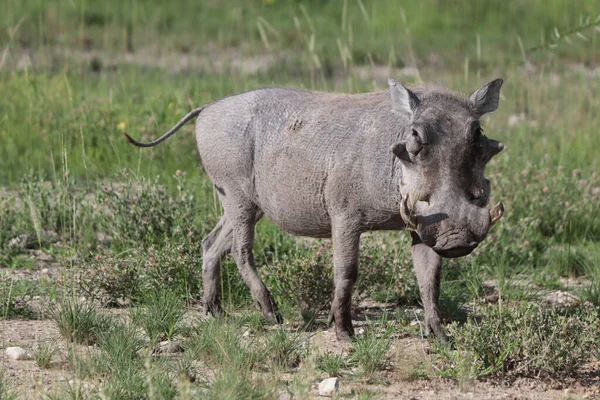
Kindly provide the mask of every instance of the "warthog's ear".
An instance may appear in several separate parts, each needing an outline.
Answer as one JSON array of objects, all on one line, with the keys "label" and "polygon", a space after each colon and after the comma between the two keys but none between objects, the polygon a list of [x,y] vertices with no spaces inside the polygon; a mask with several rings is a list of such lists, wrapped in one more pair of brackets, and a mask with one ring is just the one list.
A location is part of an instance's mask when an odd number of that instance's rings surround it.
[{"label": "warthog's ear", "polygon": [[416,95],[411,91],[405,87],[399,82],[391,78],[388,78],[388,82],[390,89],[391,98],[392,102],[392,110],[406,115],[411,118],[420,101]]},{"label": "warthog's ear", "polygon": [[469,98],[469,108],[479,117],[487,113],[495,111],[498,107],[500,90],[503,84],[503,79],[496,79],[496,80],[489,82],[474,92]]}]

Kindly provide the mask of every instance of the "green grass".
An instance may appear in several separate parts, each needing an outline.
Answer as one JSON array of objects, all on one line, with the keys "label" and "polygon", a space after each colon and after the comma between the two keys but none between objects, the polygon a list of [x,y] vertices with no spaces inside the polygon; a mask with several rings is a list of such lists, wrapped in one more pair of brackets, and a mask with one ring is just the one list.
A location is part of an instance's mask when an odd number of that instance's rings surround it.
[{"label": "green grass", "polygon": [[[38,47],[59,46],[107,50],[113,52],[136,51],[156,44],[156,40],[175,51],[201,54],[221,48],[235,47],[247,52],[265,49],[277,50],[286,47],[307,51],[307,36],[334,38],[315,42],[315,52],[327,62],[339,53],[335,39],[340,38],[344,44],[352,44],[352,57],[358,63],[366,63],[369,52],[375,61],[387,62],[391,48],[396,50],[396,58],[403,61],[408,58],[404,50],[412,44],[416,56],[424,60],[432,49],[457,48],[459,57],[476,52],[476,35],[480,35],[483,49],[492,44],[504,52],[515,55],[521,54],[515,36],[522,36],[526,49],[538,45],[542,32],[548,40],[555,27],[566,29],[578,25],[581,16],[597,16],[599,3],[595,1],[518,0],[507,3],[498,0],[474,4],[466,0],[450,4],[434,2],[400,4],[392,0],[327,2],[240,1],[199,3],[193,4],[173,3],[162,0],[148,4],[142,2],[124,3],[113,0],[99,4],[93,2],[60,0],[49,4],[39,0],[25,3],[10,1],[6,4],[0,26],[0,41],[17,46]],[[593,58],[580,48],[563,51],[576,56]],[[500,54],[481,52],[492,60],[503,60]],[[18,27],[17,33],[10,35]]]},{"label": "green grass", "polygon": [[366,331],[364,335],[357,337],[352,343],[352,352],[349,357],[348,362],[357,366],[361,374],[367,377],[372,377],[375,372],[383,370],[388,363],[386,356],[391,343],[390,336],[392,332],[390,328],[384,326],[383,329],[376,329],[379,327],[374,327]]},{"label": "green grass", "polygon": [[[396,367],[387,354],[392,332],[420,338],[412,312],[396,311],[398,321],[377,321],[353,342],[349,357],[329,353],[317,359],[314,372],[307,337],[323,327],[331,296],[331,242],[320,240],[306,244],[284,233],[264,218],[257,226],[255,262],[290,325],[274,331],[265,324],[230,257],[223,260],[221,288],[225,307],[234,317],[182,324],[185,311],[194,309],[201,295],[201,241],[223,212],[198,159],[191,123],[160,148],[136,149],[127,144],[123,132],[144,140],[160,136],[192,108],[231,94],[266,86],[289,86],[319,90],[358,92],[386,89],[387,74],[411,85],[429,81],[468,93],[495,77],[505,77],[499,111],[485,118],[485,133],[508,147],[487,166],[494,199],[504,201],[506,215],[472,256],[445,262],[440,303],[446,321],[462,322],[451,327],[453,337],[471,340],[460,349],[434,349],[444,361],[444,375],[466,382],[483,375],[523,371],[518,350],[534,358],[526,373],[578,370],[585,362],[580,353],[569,354],[569,364],[522,325],[510,328],[538,340],[528,348],[513,347],[508,317],[520,318],[550,291],[567,290],[596,305],[600,305],[600,185],[597,131],[599,125],[598,32],[591,28],[558,43],[557,49],[528,50],[552,39],[553,31],[564,32],[600,15],[600,0],[401,2],[391,0],[293,1],[127,2],[9,0],[0,13],[0,203],[0,265],[0,318],[45,317],[31,309],[34,296],[58,304],[51,315],[65,340],[96,345],[97,354],[86,357],[70,344],[67,364],[78,377],[104,380],[96,390],[109,398],[127,398],[143,392],[149,398],[272,398],[296,385],[280,381],[279,374],[290,373],[306,387],[326,375],[348,376],[352,367],[373,382]],[[410,238],[402,231],[363,237],[356,297],[410,308],[421,303],[410,259]],[[61,277],[32,282],[11,277],[12,271],[38,271],[35,249],[54,256]],[[150,356],[156,341],[176,338],[186,351],[171,361],[168,356]],[[484,281],[495,281],[500,310],[485,309]],[[105,318],[97,305],[128,308],[129,322]],[[56,398],[81,398],[83,389],[74,383]],[[498,349],[482,339],[496,333],[503,343]],[[39,347],[40,365],[51,359],[50,348]],[[357,398],[377,398],[367,387],[356,390]],[[28,249],[9,245],[25,234]],[[584,314],[573,314],[575,326],[588,320]],[[556,326],[544,320],[544,328],[553,333]],[[423,364],[415,374],[434,369]],[[6,390],[5,377],[0,377],[0,391]],[[95,303],[78,301],[82,295]]]},{"label": "green grass", "polygon": [[264,355],[256,353],[251,345],[253,343],[242,339],[244,331],[240,329],[236,324],[216,319],[199,324],[197,331],[189,338],[185,346],[194,358],[201,360],[208,364],[209,368],[219,370],[222,366],[229,370],[238,371],[241,373],[245,373],[255,367],[260,359]]},{"label": "green grass", "polygon": [[41,369],[45,369],[51,367],[53,357],[57,353],[57,349],[54,343],[42,343],[35,348],[33,352],[33,357],[36,363]]},{"label": "green grass", "polygon": [[271,334],[266,344],[266,348],[264,354],[269,365],[272,365],[276,368],[287,370],[297,368],[307,353],[307,339],[300,334],[293,332],[286,332],[283,328]]},{"label": "green grass", "polygon": [[13,400],[17,399],[17,393],[14,392],[9,386],[8,381],[7,383],[6,373],[4,368],[3,367],[0,371],[0,398],[8,400]]},{"label": "green grass", "polygon": [[51,395],[48,397],[52,400],[57,399],[82,400],[86,398],[82,383],[66,383],[64,387],[61,390],[57,391],[56,395]]},{"label": "green grass", "polygon": [[338,355],[329,352],[317,358],[317,367],[331,377],[338,377],[341,375],[341,371],[345,364],[344,358]]},{"label": "green grass", "polygon": [[176,293],[168,291],[163,291],[146,294],[143,305],[132,309],[130,315],[133,323],[143,329],[146,335],[152,343],[157,343],[163,340],[171,340],[182,330],[182,318],[185,311],[183,308],[183,303]]},{"label": "green grass", "polygon": [[51,317],[54,321],[61,335],[70,342],[85,344],[94,344],[98,339],[98,335],[105,329],[108,322],[107,317],[100,312],[95,304],[84,303],[74,298],[65,297],[59,301],[57,305],[51,312]]},{"label": "green grass", "polygon": [[237,374],[233,371],[224,370],[218,374],[216,378],[211,382],[209,388],[205,393],[207,399],[214,400],[219,400],[224,398],[229,399],[242,399],[257,400],[272,399],[276,398],[272,391],[267,388],[260,382],[257,383],[253,382],[246,376]]},{"label": "green grass", "polygon": [[125,370],[134,370],[141,365],[139,352],[143,347],[143,341],[136,330],[133,326],[116,321],[112,321],[110,325],[106,327],[99,336],[98,345],[102,353],[95,359],[96,363],[95,368],[100,372],[118,374]]}]

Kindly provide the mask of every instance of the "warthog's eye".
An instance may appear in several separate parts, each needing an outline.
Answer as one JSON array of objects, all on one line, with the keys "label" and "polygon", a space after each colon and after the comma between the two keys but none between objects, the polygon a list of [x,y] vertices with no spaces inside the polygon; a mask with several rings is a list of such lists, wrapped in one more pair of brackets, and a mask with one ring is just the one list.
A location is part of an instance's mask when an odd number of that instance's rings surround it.
[{"label": "warthog's eye", "polygon": [[479,188],[481,189],[477,189],[470,191],[467,192],[467,197],[469,201],[470,202],[474,204],[479,206],[483,206],[486,200],[485,191],[483,188]]},{"label": "warthog's eye", "polygon": [[413,128],[411,132],[411,135],[408,139],[406,148],[411,155],[415,157],[420,153],[423,148],[423,146],[426,142],[424,138],[424,134],[417,129]]},{"label": "warthog's eye", "polygon": [[478,121],[474,121],[471,126],[471,139],[472,143],[477,143],[479,142],[483,135],[483,130],[481,126]]}]

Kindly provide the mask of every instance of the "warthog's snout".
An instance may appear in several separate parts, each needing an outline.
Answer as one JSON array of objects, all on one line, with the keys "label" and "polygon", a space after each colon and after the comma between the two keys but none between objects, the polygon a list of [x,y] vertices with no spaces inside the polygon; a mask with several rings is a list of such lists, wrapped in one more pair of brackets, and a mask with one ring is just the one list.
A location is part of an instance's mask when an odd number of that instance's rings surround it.
[{"label": "warthog's snout", "polygon": [[426,203],[421,202],[411,205],[408,196],[401,203],[401,214],[410,227],[416,231],[424,244],[430,247],[443,257],[452,258],[468,255],[483,241],[494,224],[500,220],[504,212],[504,205],[500,202],[490,209],[477,206],[465,201],[457,203],[451,202],[430,206]]}]

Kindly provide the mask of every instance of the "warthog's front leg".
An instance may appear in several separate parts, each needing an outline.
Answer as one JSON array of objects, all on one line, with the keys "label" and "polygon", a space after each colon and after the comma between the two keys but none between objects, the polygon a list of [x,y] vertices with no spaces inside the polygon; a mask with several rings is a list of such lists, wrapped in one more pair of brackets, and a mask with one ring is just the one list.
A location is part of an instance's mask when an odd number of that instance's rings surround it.
[{"label": "warthog's front leg", "polygon": [[441,274],[442,258],[434,250],[422,243],[417,233],[411,233],[413,241],[412,248],[412,257],[419,287],[425,315],[425,333],[428,335],[433,331],[437,338],[444,343],[448,343],[448,338],[442,329],[439,307],[440,282]]},{"label": "warthog's front leg", "polygon": [[332,236],[333,240],[334,283],[335,284],[334,295],[329,320],[330,323],[335,320],[337,339],[346,341],[355,334],[352,323],[351,302],[353,287],[357,279],[358,269],[359,247],[360,233],[356,233],[352,231],[346,231],[341,227],[334,227],[334,231]]}]

